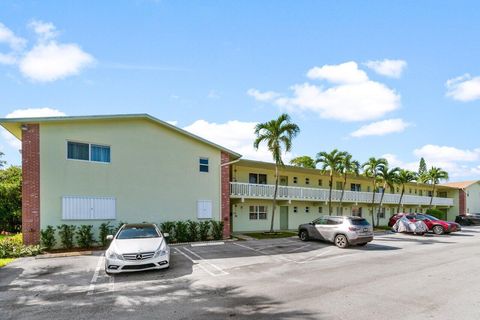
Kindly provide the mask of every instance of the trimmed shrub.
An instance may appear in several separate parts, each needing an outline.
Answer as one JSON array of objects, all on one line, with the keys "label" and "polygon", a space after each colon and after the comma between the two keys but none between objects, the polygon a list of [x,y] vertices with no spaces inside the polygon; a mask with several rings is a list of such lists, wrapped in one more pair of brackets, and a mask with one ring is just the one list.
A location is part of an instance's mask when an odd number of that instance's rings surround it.
[{"label": "trimmed shrub", "polygon": [[188,240],[188,224],[184,221],[177,221],[175,224],[175,238],[177,242],[187,242]]},{"label": "trimmed shrub", "polygon": [[55,245],[56,244],[55,233],[55,228],[51,226],[49,224],[45,230],[41,230],[41,242],[44,247],[48,250],[52,249]]},{"label": "trimmed shrub", "polygon": [[223,239],[223,233],[224,223],[223,221],[219,221],[211,220],[212,234],[213,239],[215,240],[219,240]]},{"label": "trimmed shrub", "polygon": [[165,221],[160,224],[160,228],[163,234],[168,233],[169,235],[169,239],[170,241],[174,240],[174,236],[175,222],[171,221]]},{"label": "trimmed shrub", "polygon": [[207,240],[209,235],[210,229],[210,221],[206,220],[208,221],[201,221],[199,224],[199,232],[200,240],[203,241]]},{"label": "trimmed shrub", "polygon": [[99,228],[99,232],[100,242],[102,246],[102,247],[106,247],[108,243],[108,241],[106,238],[107,236],[112,234],[114,230],[114,229],[110,224],[110,222],[106,222],[108,223],[104,223],[100,224]]},{"label": "trimmed shrub", "polygon": [[24,246],[22,239],[22,234],[17,234],[17,235],[5,238],[0,240],[0,258],[13,258],[25,256],[31,256],[39,254],[42,252],[42,248],[38,245],[32,246]]},{"label": "trimmed shrub", "polygon": [[77,231],[76,232],[77,243],[78,243],[80,247],[84,248],[88,248],[91,247],[94,241],[92,229],[94,227],[91,225],[81,225]]},{"label": "trimmed shrub", "polygon": [[427,209],[426,212],[426,214],[433,216],[439,219],[444,220],[446,219],[446,213],[440,210],[436,209]]},{"label": "trimmed shrub", "polygon": [[59,230],[59,233],[61,241],[63,247],[69,249],[73,248],[74,244],[74,236],[76,227],[77,226],[64,224],[56,228]]},{"label": "trimmed shrub", "polygon": [[189,220],[187,221],[188,229],[188,241],[190,242],[194,242],[198,240],[199,238],[199,223],[195,221]]}]

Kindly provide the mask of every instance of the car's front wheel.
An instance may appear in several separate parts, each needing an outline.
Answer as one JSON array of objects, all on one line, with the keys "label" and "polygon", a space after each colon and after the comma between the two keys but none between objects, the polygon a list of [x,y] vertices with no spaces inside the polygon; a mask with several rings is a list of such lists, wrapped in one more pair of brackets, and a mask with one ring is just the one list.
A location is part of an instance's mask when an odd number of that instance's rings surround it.
[{"label": "car's front wheel", "polygon": [[432,230],[435,234],[440,235],[444,233],[444,230],[442,226],[438,225],[437,225],[435,226],[434,226]]},{"label": "car's front wheel", "polygon": [[308,241],[309,240],[309,236],[307,230],[301,230],[299,236],[300,240],[304,241]]},{"label": "car's front wheel", "polygon": [[334,240],[335,245],[340,248],[346,248],[348,245],[348,241],[345,235],[337,235]]}]

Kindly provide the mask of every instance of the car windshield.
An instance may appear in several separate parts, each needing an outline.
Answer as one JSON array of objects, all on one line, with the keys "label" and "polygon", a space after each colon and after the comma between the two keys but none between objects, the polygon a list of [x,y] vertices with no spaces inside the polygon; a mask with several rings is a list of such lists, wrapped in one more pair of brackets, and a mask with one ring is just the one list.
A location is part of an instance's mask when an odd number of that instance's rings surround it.
[{"label": "car windshield", "polygon": [[127,226],[123,229],[122,229],[117,237],[117,239],[129,239],[150,238],[154,238],[161,237],[154,226]]},{"label": "car windshield", "polygon": [[441,220],[437,218],[430,215],[425,214],[424,216],[428,219],[431,220],[435,221],[439,220]]},{"label": "car windshield", "polygon": [[368,226],[369,224],[367,220],[365,219],[351,219],[351,221],[352,225],[361,226]]}]

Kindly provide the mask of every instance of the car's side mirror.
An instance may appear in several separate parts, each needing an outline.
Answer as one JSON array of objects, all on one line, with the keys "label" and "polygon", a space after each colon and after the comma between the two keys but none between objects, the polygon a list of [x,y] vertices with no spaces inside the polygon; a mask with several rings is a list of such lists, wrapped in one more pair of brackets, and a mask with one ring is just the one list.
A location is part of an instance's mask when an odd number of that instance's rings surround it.
[{"label": "car's side mirror", "polygon": [[106,238],[108,240],[113,240],[113,235],[107,235]]},{"label": "car's side mirror", "polygon": [[170,237],[169,236],[169,233],[165,233],[162,235],[166,238]]}]

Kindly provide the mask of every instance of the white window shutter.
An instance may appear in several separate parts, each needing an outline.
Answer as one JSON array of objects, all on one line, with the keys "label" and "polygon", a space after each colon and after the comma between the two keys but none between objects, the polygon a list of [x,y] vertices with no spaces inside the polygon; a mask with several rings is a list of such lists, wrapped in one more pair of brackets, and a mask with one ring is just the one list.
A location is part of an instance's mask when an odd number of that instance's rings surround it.
[{"label": "white window shutter", "polygon": [[211,219],[212,217],[212,201],[210,200],[201,200],[197,201],[197,218],[200,219]]},{"label": "white window shutter", "polygon": [[113,197],[99,197],[77,196],[64,196],[62,199],[62,220],[111,220],[116,219],[116,199]]}]

